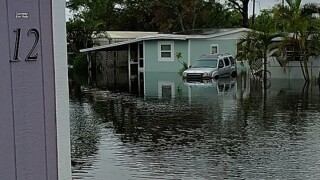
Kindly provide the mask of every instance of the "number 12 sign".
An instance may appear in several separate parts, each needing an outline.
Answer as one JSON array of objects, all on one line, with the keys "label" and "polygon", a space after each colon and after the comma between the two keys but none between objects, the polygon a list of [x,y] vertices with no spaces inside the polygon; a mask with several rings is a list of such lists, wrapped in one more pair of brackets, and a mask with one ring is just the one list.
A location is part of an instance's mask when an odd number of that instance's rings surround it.
[{"label": "number 12 sign", "polygon": [[[30,28],[26,34],[27,36],[31,36],[31,34],[34,34],[34,43],[28,54],[25,58],[26,61],[33,61],[37,60],[38,56],[38,53],[36,53],[34,54],[35,47],[36,48],[39,41],[40,35],[39,31],[35,28]],[[16,32],[15,46],[13,59],[9,61],[15,62],[20,61],[19,54],[20,43],[21,35],[21,28],[18,28],[14,29],[15,34]]]}]

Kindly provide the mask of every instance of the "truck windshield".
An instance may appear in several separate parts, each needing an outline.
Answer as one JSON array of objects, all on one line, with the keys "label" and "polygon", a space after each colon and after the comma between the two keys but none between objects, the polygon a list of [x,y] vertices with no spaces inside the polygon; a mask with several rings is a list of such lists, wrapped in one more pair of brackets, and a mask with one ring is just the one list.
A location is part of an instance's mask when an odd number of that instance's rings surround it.
[{"label": "truck windshield", "polygon": [[196,60],[192,66],[192,68],[205,68],[203,67],[216,68],[217,66],[217,60],[215,59],[203,59],[199,60]]}]

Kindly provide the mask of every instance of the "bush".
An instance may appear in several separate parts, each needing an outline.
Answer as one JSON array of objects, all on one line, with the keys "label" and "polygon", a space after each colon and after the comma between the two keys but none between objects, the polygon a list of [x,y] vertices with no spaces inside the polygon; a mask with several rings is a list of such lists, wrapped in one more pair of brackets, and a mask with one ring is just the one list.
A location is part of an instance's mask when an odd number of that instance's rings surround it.
[{"label": "bush", "polygon": [[179,75],[182,75],[183,71],[184,71],[189,68],[188,67],[188,66],[186,62],[182,62],[183,67],[179,70]]},{"label": "bush", "polygon": [[180,59],[182,59],[182,53],[180,52],[176,52],[176,56],[177,60],[182,66],[183,67],[179,70],[178,74],[181,75],[182,75],[183,71],[186,71],[184,70],[188,69],[188,64]]},{"label": "bush", "polygon": [[86,72],[87,74],[88,69],[88,65],[87,58],[85,53],[80,53],[78,54],[77,54],[73,60],[73,70],[76,72]]}]

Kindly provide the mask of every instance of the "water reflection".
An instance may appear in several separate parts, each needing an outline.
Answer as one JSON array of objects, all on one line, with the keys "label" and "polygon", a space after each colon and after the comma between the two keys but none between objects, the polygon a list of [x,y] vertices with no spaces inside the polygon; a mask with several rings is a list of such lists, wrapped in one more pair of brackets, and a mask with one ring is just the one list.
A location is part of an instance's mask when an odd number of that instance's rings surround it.
[{"label": "water reflection", "polygon": [[261,86],[261,82],[253,82],[244,77],[236,79],[224,79],[220,81],[190,82],[185,81],[175,74],[146,73],[144,88],[145,97],[137,97],[124,93],[114,93],[93,88],[88,89],[81,86],[81,93],[71,97],[72,139],[73,175],[73,179],[206,179],[316,179],[320,174],[320,150],[319,91],[317,87],[312,86],[307,89],[307,93],[302,93],[304,82],[275,80],[271,82],[271,86],[265,95]]}]

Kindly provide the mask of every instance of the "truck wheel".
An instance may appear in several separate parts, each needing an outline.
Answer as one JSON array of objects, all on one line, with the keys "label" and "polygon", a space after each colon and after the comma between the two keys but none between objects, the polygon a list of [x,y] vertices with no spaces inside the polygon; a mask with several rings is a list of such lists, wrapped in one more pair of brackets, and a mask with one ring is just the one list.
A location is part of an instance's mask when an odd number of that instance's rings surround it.
[{"label": "truck wheel", "polygon": [[231,78],[232,76],[233,78],[237,76],[237,74],[234,70],[231,74]]}]

